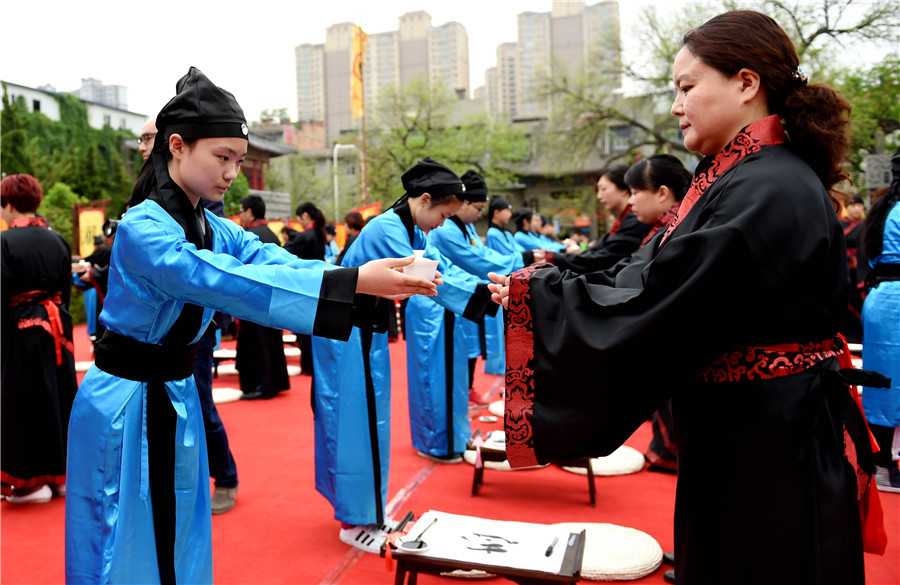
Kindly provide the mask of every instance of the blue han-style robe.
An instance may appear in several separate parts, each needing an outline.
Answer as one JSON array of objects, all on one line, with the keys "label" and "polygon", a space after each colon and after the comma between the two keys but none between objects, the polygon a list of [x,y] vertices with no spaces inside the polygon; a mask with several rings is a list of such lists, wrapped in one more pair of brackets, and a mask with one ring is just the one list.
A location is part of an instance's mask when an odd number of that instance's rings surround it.
[{"label": "blue han-style robe", "polygon": [[520,253],[535,248],[528,248],[524,247],[517,241],[512,233],[504,228],[500,228],[492,224],[488,229],[486,237],[486,246],[489,248],[506,255]]},{"label": "blue han-style robe", "polygon": [[[316,453],[316,489],[333,504],[336,520],[355,525],[382,523],[387,492],[389,463],[391,378],[387,334],[355,329],[346,343],[313,337]],[[349,248],[342,261],[342,266],[358,266],[373,259],[411,256],[414,249],[423,249],[427,258],[439,260],[438,271],[442,273],[444,284],[439,286],[437,297],[409,297],[405,316],[410,388],[440,388],[440,396],[445,397],[443,367],[443,329],[438,340],[419,339],[416,332],[425,312],[444,309],[431,301],[435,299],[443,306],[476,317],[493,306],[486,286],[449,263],[429,244],[424,232],[414,224],[407,204],[402,203],[371,220]],[[467,395],[461,410],[462,420],[455,413],[452,419],[456,435],[465,433],[468,440]],[[425,404],[416,399],[410,404],[411,426],[415,429],[427,414]],[[439,421],[432,421],[446,438],[447,418],[445,414]],[[453,377],[467,380],[467,369]],[[441,343],[440,347],[429,347],[434,340]],[[414,429],[414,446],[420,438]],[[430,386],[423,386],[421,380],[426,380]]]},{"label": "blue han-style robe", "polygon": [[[96,364],[86,374],[75,399],[69,426],[66,511],[66,578],[68,583],[160,583],[162,572],[179,583],[213,583],[209,476],[203,419],[193,374],[177,380],[147,382],[134,375],[130,380],[103,370],[99,352]],[[176,336],[168,336],[181,315],[191,316],[180,350],[198,342],[216,310],[268,326],[341,337],[349,334],[358,270],[335,270],[324,262],[300,260],[276,245],[265,245],[233,222],[207,212],[195,213],[185,193],[158,170],[165,183],[147,200],[131,208],[119,224],[109,271],[109,287],[100,321],[117,340],[142,348],[162,348]],[[159,436],[175,439],[168,451],[174,461],[174,488],[154,493],[152,473],[159,474],[150,455]],[[159,514],[172,514],[174,526],[174,548],[158,556],[154,528],[154,501]],[[172,434],[161,434],[148,417],[148,404],[171,404]],[[144,352],[135,352],[134,361],[147,363]]]},{"label": "blue han-style robe", "polygon": [[560,242],[554,240],[542,234],[537,236],[542,245],[541,247],[546,250],[556,252],[565,251],[566,245]]},{"label": "blue han-style robe", "polygon": [[[863,407],[869,423],[887,427],[900,427],[900,283],[900,280],[880,279],[869,292],[863,304],[863,367],[881,373],[892,379],[891,389],[864,386],[862,398]],[[887,216],[884,226],[882,253],[870,263],[877,271],[880,265],[892,265],[895,270],[900,263],[900,202],[894,204]],[[895,175],[898,158],[894,155]]]},{"label": "blue han-style robe", "polygon": [[513,236],[516,242],[525,249],[546,249],[546,242],[542,241],[540,235],[531,232],[517,231]]},{"label": "blue han-style robe", "polygon": [[[501,274],[509,274],[525,266],[525,256],[531,257],[530,252],[519,252],[501,253],[485,246],[477,234],[473,225],[465,225],[455,216],[429,234],[429,240],[447,257],[463,270],[487,281],[489,271]],[[504,375],[506,366],[502,314],[499,310],[496,316],[485,316],[483,321],[485,332],[485,372],[494,375]],[[481,343],[478,324],[465,319],[462,320],[469,346],[469,357],[475,357],[481,354]]]},{"label": "blue han-style robe", "polygon": [[[485,373],[505,374],[506,363],[505,354],[505,329],[503,311],[502,306],[495,317],[485,317],[485,336],[487,345],[493,347],[501,347],[503,352],[502,362],[496,363],[492,361],[489,365],[486,359],[485,368]],[[529,254],[531,250],[525,248],[518,242],[510,231],[493,225],[487,230],[486,247],[503,255]]]}]

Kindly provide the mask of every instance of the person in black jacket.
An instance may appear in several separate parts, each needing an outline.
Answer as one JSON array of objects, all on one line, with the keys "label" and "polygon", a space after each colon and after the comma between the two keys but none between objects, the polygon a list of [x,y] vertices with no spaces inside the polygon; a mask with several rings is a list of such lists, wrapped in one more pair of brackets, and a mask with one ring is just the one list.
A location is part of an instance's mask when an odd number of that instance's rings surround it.
[{"label": "person in black jacket", "polygon": [[[302,259],[325,260],[326,239],[325,226],[326,222],[323,212],[311,202],[304,202],[297,207],[295,212],[304,230],[284,244],[285,249]],[[309,335],[296,333],[297,343],[301,353],[300,360],[301,374],[313,375],[313,366],[311,340]]]},{"label": "person in black jacket", "polygon": [[[266,399],[274,398],[279,392],[289,389],[290,384],[283,344],[283,330],[264,326],[242,319],[240,322],[236,350],[236,366],[238,370],[243,400]],[[259,195],[248,195],[240,200],[241,209],[240,216],[242,226],[247,230],[257,235],[261,242],[279,244],[278,236],[268,227],[265,217],[266,205]]]}]

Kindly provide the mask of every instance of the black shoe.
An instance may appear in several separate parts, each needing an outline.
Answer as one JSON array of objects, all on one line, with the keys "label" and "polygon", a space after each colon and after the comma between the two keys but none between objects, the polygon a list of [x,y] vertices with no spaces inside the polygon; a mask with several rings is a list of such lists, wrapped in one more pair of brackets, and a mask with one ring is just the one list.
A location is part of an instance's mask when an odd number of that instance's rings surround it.
[{"label": "black shoe", "polygon": [[241,399],[244,400],[255,400],[265,398],[265,397],[261,391],[255,391],[253,392],[246,392],[242,394]]},{"label": "black shoe", "polygon": [[675,571],[673,570],[668,570],[664,572],[664,580],[669,583],[676,583],[675,575]]},{"label": "black shoe", "polygon": [[675,565],[675,561],[674,552],[667,552],[663,554],[663,563],[667,564],[668,565],[673,566]]}]

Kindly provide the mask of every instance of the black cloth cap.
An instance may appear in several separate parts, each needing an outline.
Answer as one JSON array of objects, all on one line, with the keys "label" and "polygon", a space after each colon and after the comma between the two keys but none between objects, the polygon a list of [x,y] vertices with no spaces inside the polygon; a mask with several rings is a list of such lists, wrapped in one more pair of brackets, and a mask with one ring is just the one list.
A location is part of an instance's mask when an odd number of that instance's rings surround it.
[{"label": "black cloth cap", "polygon": [[168,147],[168,140],[172,134],[178,134],[188,141],[201,138],[220,137],[234,137],[248,139],[249,131],[243,111],[231,93],[216,86],[198,68],[190,67],[189,72],[176,83],[176,94],[163,108],[159,113],[156,120],[158,135],[165,139],[155,141],[153,152],[164,153]]},{"label": "black cloth cap", "polygon": [[470,170],[463,174],[461,178],[466,188],[464,198],[471,203],[482,202],[487,200],[488,190],[484,178],[475,171]]},{"label": "black cloth cap", "polygon": [[503,197],[498,195],[494,195],[491,199],[489,205],[489,211],[488,216],[489,220],[492,219],[495,212],[501,210],[506,209],[510,209],[511,205],[509,204],[508,200]]},{"label": "black cloth cap", "polygon": [[447,167],[426,156],[404,173],[401,178],[403,186],[408,196],[414,198],[420,196],[426,192],[433,196],[448,195],[457,195],[460,200],[465,198],[466,188],[459,176]]}]

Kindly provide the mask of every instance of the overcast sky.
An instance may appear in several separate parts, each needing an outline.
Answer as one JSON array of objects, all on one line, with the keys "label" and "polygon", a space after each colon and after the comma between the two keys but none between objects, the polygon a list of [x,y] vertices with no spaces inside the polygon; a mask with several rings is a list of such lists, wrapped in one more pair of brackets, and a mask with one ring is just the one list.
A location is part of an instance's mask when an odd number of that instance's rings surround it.
[{"label": "overcast sky", "polygon": [[[369,34],[397,30],[399,17],[409,11],[424,10],[430,14],[435,27],[455,20],[468,29],[471,89],[484,84],[484,70],[496,64],[496,49],[499,43],[517,41],[517,14],[528,11],[550,12],[553,0],[297,0],[289,3],[282,0],[219,1],[163,0],[142,3],[105,0],[47,0],[42,2],[8,1],[0,13],[4,26],[0,38],[0,79],[31,87],[50,85],[61,92],[79,89],[82,78],[95,78],[105,84],[127,86],[128,110],[154,116],[174,93],[175,82],[193,65],[202,70],[214,83],[234,93],[251,122],[265,109],[287,108],[293,120],[297,116],[294,46],[305,43],[323,43],[330,24],[353,21]],[[672,6],[672,0],[623,0],[619,5],[625,51],[629,51],[629,28],[642,6],[656,2],[660,6]]]}]

